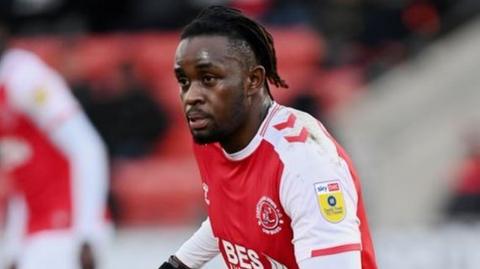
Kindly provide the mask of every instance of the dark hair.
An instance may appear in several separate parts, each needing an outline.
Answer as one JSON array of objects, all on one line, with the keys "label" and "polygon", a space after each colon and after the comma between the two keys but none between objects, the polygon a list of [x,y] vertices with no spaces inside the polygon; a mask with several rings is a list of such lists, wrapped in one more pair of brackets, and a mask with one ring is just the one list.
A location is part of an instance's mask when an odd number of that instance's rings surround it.
[{"label": "dark hair", "polygon": [[[181,39],[202,35],[220,35],[228,37],[235,40],[242,40],[246,42],[252,50],[259,64],[265,68],[266,74],[266,79],[277,87],[289,88],[287,84],[277,73],[277,64],[273,39],[270,33],[260,24],[242,14],[239,10],[221,6],[210,6],[201,11],[199,15],[189,24],[183,30],[181,34]],[[271,96],[268,86],[266,82],[267,90]]]}]

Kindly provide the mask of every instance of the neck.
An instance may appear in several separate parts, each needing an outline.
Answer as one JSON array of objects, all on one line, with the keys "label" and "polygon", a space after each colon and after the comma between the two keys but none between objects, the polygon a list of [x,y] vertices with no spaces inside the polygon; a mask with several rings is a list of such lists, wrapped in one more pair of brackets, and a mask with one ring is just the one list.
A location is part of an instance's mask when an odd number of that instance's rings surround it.
[{"label": "neck", "polygon": [[251,112],[247,117],[246,121],[243,127],[236,131],[237,135],[230,137],[230,139],[220,142],[224,150],[228,153],[232,153],[237,152],[246,147],[255,136],[268,113],[269,109],[273,103],[273,100],[268,96],[256,101],[256,104],[252,105]]}]

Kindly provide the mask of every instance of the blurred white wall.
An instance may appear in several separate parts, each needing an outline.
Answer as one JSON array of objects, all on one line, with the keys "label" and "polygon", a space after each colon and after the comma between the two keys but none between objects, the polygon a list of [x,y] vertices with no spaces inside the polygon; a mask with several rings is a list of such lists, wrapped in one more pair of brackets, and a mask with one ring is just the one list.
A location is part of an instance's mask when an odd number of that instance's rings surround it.
[{"label": "blurred white wall", "polygon": [[[99,269],[127,269],[131,268],[156,269],[173,254],[182,244],[186,240],[194,233],[197,227],[177,227],[178,228],[140,229],[125,229],[119,231],[112,247],[108,253],[106,268]],[[227,268],[221,259],[218,255],[203,268],[208,269],[214,269]]]},{"label": "blurred white wall", "polygon": [[352,156],[361,176],[371,225],[375,227],[399,227],[425,225],[437,222],[441,219],[441,209],[448,196],[452,170],[460,157],[464,146],[461,140],[462,133],[468,125],[480,125],[480,19],[437,42],[414,59],[399,67],[369,86],[368,94],[356,103],[337,115],[337,131],[346,149]]}]

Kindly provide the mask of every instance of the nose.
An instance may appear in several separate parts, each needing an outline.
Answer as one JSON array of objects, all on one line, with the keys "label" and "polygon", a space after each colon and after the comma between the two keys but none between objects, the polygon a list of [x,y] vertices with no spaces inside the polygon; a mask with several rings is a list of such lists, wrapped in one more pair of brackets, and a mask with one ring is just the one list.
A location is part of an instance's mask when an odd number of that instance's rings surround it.
[{"label": "nose", "polygon": [[205,99],[203,88],[198,84],[200,83],[192,82],[190,86],[186,91],[182,93],[182,98],[185,105],[189,105],[190,106],[198,104],[204,103]]}]

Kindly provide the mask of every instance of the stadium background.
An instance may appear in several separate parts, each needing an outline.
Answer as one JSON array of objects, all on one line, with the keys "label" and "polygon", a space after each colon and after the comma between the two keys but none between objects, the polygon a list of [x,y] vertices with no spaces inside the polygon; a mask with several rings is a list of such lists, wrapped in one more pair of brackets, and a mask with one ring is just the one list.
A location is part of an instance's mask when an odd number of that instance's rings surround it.
[{"label": "stadium background", "polygon": [[[290,90],[274,89],[273,93],[278,102],[308,111],[322,120],[352,155],[361,176],[380,268],[480,268],[480,259],[476,253],[480,246],[480,230],[474,210],[462,215],[462,206],[453,206],[462,194],[462,176],[467,168],[477,171],[476,184],[470,186],[471,194],[480,196],[479,163],[472,169],[472,158],[480,148],[480,77],[476,74],[480,66],[480,21],[478,17],[480,2],[473,0],[306,0],[298,1],[276,0],[140,0],[103,1],[47,0],[1,0],[0,8],[10,8],[14,37],[13,45],[33,51],[62,73],[107,143],[111,158],[111,204],[117,226],[117,236],[109,252],[109,268],[155,268],[190,235],[205,216],[201,187],[190,147],[190,137],[183,120],[172,64],[180,27],[190,20],[202,6],[214,3],[237,7],[266,24],[275,37],[280,72],[290,86]],[[221,261],[217,258],[206,268],[221,268]]]}]

